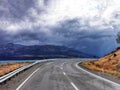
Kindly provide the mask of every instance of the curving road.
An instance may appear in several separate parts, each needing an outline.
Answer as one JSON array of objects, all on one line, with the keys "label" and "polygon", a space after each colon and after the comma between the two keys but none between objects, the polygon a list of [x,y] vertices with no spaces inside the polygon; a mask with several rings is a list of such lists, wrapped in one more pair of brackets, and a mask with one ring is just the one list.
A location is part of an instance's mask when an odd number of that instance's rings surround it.
[{"label": "curving road", "polygon": [[105,81],[98,79],[95,77],[91,75],[76,67],[76,63],[79,61],[68,61],[63,60],[65,61],[56,61],[49,63],[48,63],[37,69],[20,85],[19,86],[16,90],[120,90],[120,87],[113,84],[111,84]]}]

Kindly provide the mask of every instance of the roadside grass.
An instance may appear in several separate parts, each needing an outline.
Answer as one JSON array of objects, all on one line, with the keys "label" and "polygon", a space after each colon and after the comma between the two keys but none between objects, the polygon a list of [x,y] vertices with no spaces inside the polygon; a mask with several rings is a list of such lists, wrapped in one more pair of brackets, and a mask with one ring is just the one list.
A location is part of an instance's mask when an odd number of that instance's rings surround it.
[{"label": "roadside grass", "polygon": [[0,64],[0,76],[2,76],[12,71],[24,66],[29,64],[31,63],[3,63],[5,64]]},{"label": "roadside grass", "polygon": [[113,69],[105,68],[101,66],[98,64],[94,63],[94,61],[84,61],[86,62],[81,62],[83,63],[79,64],[86,68],[93,71],[104,73],[110,74],[116,76],[120,78],[120,71]]}]

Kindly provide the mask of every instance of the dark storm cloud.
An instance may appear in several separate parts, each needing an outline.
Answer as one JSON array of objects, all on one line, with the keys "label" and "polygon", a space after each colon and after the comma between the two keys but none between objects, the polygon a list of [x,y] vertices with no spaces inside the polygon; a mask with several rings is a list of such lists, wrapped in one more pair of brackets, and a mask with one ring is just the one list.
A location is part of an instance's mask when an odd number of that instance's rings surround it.
[{"label": "dark storm cloud", "polygon": [[44,0],[44,4],[47,5],[48,5],[51,0]]},{"label": "dark storm cloud", "polygon": [[[85,29],[81,29],[82,25],[79,23],[77,19],[72,19],[74,20],[65,20],[64,22],[60,22],[60,23],[53,27],[48,27],[48,31],[45,31],[44,28],[37,27],[32,30],[22,30],[16,33],[10,33],[3,31],[1,31],[0,36],[0,43],[5,43],[3,42],[9,43],[9,42],[22,44],[26,45],[43,44],[48,44],[63,45],[68,47],[75,48],[75,49],[86,53],[91,54],[98,56],[102,56],[102,55],[106,54],[116,48],[117,45],[115,40],[116,38],[116,37],[113,33],[115,32],[111,30],[94,30],[94,28]],[[89,27],[89,25],[87,26],[86,24],[86,27]],[[107,44],[106,42],[107,40]]]},{"label": "dark storm cloud", "polygon": [[[82,39],[88,38],[91,39],[96,39],[105,38],[114,37],[114,34],[109,31],[111,30],[95,30],[94,28],[90,28],[90,26],[88,30],[88,28],[86,29],[82,29],[80,28],[84,26],[80,25],[81,24],[77,22],[79,21],[75,19],[74,20],[70,20],[64,21],[64,24],[63,22],[59,24],[59,25],[54,28],[52,28],[53,30],[53,35],[60,35],[61,37],[61,35],[66,38],[70,38],[79,39],[77,38]],[[86,26],[87,28],[87,25]]]},{"label": "dark storm cloud", "polygon": [[[53,32],[54,41],[59,41],[64,45],[74,48],[80,51],[84,52],[98,56],[100,55],[101,56],[105,54],[106,54],[111,51],[117,47],[117,44],[115,40],[116,39],[116,35],[114,34],[114,30],[111,29],[107,30],[96,30],[93,28],[85,29],[83,30],[81,29],[82,25],[77,22],[79,21],[75,19],[73,20],[68,20],[61,23],[57,26],[51,29],[53,30],[52,34]],[[107,44],[106,42],[107,40]],[[89,25],[88,26],[89,28]]]},{"label": "dark storm cloud", "polygon": [[13,39],[10,34],[9,34],[5,31],[4,30],[0,30],[0,44],[8,43],[13,42]]},{"label": "dark storm cloud", "polygon": [[0,9],[0,13],[1,13],[3,14],[0,14],[0,18],[1,16],[3,18],[4,16],[4,18],[15,19],[20,19],[24,17],[27,13],[27,12],[34,4],[34,0],[6,0],[4,1],[5,0],[1,1],[0,6],[1,4],[2,9]]},{"label": "dark storm cloud", "polygon": [[[103,15],[107,21],[101,21],[102,17],[96,19],[96,17],[91,18],[91,14],[95,14],[90,11],[88,7],[82,7],[83,8],[88,11],[84,11],[79,4],[83,3],[84,5],[85,0],[81,0],[82,2],[78,0],[77,6],[81,9],[74,7],[73,3],[68,4],[65,0],[61,0],[60,4],[58,0],[54,3],[54,0],[44,0],[41,3],[40,0],[5,0],[6,2],[2,1],[4,2],[0,5],[3,7],[0,11],[0,17],[1,19],[5,18],[5,20],[8,20],[9,24],[8,26],[4,25],[0,25],[0,29],[1,28],[5,30],[0,30],[0,43],[10,43],[8,42],[23,44],[27,45],[40,44],[48,44],[63,45],[69,47],[71,47],[80,51],[98,56],[100,56],[104,55],[113,50],[117,47],[116,38],[116,33],[114,30],[120,31],[119,27],[118,22],[119,24],[119,14],[114,14],[109,23],[109,18]],[[85,17],[81,17],[86,13],[88,13],[87,18]],[[69,10],[67,12],[66,9],[66,4]],[[17,26],[14,22],[15,19],[17,22]],[[107,27],[111,26],[112,24],[113,29]],[[52,4],[50,5],[48,4],[52,1]],[[93,6],[88,6],[94,8],[94,4]],[[90,25],[90,22],[92,22],[92,25]],[[55,6],[56,7],[52,6],[51,5],[55,5]],[[66,17],[70,17],[66,19]],[[106,25],[110,23],[110,25]],[[74,2],[73,0],[70,1]],[[102,28],[105,27],[107,28]]]},{"label": "dark storm cloud", "polygon": [[[37,31],[37,32],[34,31],[24,30],[14,35],[11,36],[13,37],[9,37],[14,39],[14,43],[25,44],[23,45],[28,45],[31,44],[29,45],[39,44],[43,43],[47,41],[47,37],[45,33],[43,32],[38,31],[40,32]],[[30,42],[31,42],[31,43],[30,44]]]}]

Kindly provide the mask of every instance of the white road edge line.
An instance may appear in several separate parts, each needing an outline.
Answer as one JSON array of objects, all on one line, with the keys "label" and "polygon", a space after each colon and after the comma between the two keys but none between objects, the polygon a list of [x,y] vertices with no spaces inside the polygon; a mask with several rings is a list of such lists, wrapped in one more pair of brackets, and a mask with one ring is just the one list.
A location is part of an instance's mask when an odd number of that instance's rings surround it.
[{"label": "white road edge line", "polygon": [[40,68],[36,69],[26,80],[23,81],[25,82],[23,82],[18,86],[16,90],[20,90],[21,87],[33,76]]},{"label": "white road edge line", "polygon": [[88,71],[84,69],[77,65],[81,62],[77,62],[75,66],[79,69],[89,74],[90,75],[91,75],[101,80],[103,80],[107,82],[116,86],[119,86],[120,88],[120,84],[117,83],[110,80],[97,75]]},{"label": "white road edge line", "polygon": [[64,71],[63,73],[69,81],[71,85],[72,85],[75,90],[80,90],[78,88],[71,80]]}]

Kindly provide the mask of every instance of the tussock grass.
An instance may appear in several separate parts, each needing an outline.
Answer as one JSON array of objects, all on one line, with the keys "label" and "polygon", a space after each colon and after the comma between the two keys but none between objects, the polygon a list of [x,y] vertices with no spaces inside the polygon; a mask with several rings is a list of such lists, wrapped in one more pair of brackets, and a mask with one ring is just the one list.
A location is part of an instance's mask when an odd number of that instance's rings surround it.
[{"label": "tussock grass", "polygon": [[94,71],[107,73],[113,75],[120,77],[120,48],[118,49],[115,51],[114,51],[111,53],[97,60],[93,61],[86,61],[81,63],[82,66],[86,67],[86,68]]},{"label": "tussock grass", "polygon": [[[87,61],[82,63],[81,64],[81,65],[90,70],[103,73],[104,72],[105,73],[107,73],[115,76],[120,77],[120,70],[119,72],[116,68],[116,70],[114,69],[104,68],[95,63],[89,62],[91,61]],[[103,71],[103,70],[104,70],[105,71]]]},{"label": "tussock grass", "polygon": [[5,64],[0,64],[0,76],[2,76],[12,71],[21,67],[29,64],[30,63],[3,63]]}]

